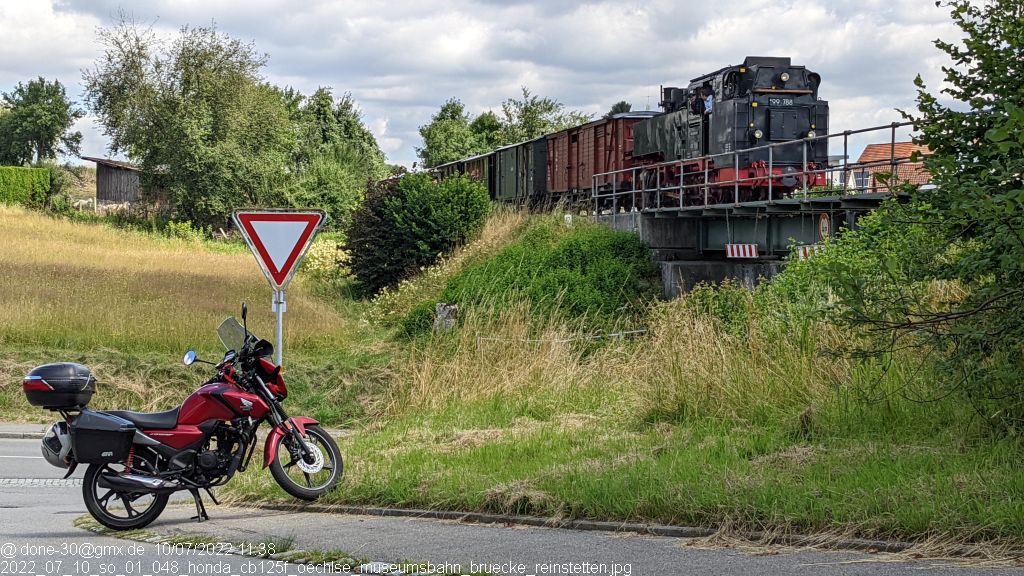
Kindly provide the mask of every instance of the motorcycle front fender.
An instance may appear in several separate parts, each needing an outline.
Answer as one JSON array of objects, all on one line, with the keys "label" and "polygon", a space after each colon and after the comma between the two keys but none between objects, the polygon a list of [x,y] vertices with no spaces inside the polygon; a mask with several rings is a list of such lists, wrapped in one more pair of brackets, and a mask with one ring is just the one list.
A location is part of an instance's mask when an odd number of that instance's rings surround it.
[{"label": "motorcycle front fender", "polygon": [[269,466],[277,456],[277,449],[282,438],[288,434],[288,426],[294,426],[301,435],[305,435],[305,427],[319,424],[318,420],[302,416],[299,416],[290,418],[281,424],[273,428],[268,435],[265,442],[263,467],[265,468]]}]

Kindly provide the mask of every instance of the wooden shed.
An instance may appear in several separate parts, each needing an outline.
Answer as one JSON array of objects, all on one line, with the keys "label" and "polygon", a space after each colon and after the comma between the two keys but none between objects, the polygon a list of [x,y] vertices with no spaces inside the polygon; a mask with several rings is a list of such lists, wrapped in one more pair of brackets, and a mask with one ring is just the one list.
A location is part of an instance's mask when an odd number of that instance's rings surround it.
[{"label": "wooden shed", "polygon": [[83,156],[82,159],[95,162],[97,167],[96,190],[96,205],[133,203],[140,200],[140,170],[136,165],[126,162],[107,159]]}]

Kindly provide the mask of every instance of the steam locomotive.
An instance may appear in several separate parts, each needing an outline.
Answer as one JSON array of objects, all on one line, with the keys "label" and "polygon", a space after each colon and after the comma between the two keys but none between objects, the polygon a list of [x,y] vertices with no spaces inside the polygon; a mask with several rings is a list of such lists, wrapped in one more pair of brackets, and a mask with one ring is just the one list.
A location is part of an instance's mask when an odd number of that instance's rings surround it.
[{"label": "steam locomotive", "polygon": [[485,182],[493,200],[547,206],[560,202],[572,205],[593,203],[595,196],[618,209],[653,207],[657,190],[659,203],[684,206],[780,198],[800,188],[824,185],[827,155],[828,103],[817,98],[821,77],[802,66],[794,66],[787,57],[747,57],[741,65],[729,66],[692,80],[686,88],[662,87],[661,112],[631,112],[613,116],[433,168],[441,177],[464,173]]}]

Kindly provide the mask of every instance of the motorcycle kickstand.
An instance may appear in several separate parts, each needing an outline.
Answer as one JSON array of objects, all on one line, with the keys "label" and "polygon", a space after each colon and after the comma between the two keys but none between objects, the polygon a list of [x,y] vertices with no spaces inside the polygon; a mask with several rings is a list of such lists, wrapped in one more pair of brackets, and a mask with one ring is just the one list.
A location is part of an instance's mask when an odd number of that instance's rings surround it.
[{"label": "motorcycle kickstand", "polygon": [[204,489],[213,502],[214,504],[219,506],[219,502],[216,498],[215,496],[209,488],[204,488]]},{"label": "motorcycle kickstand", "polygon": [[197,515],[190,518],[199,522],[202,522],[209,519],[209,518],[199,492],[197,488],[190,488],[189,491],[193,496],[197,510]]}]

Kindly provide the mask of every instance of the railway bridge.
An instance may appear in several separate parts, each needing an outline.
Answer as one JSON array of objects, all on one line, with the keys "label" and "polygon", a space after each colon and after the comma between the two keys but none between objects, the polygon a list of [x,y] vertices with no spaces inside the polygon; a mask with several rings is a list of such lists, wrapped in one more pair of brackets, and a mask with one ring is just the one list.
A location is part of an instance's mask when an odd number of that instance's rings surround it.
[{"label": "railway bridge", "polygon": [[[804,162],[785,175],[785,194],[775,189],[777,179],[735,172],[737,178],[724,182],[709,181],[709,169],[686,182],[662,185],[660,175],[683,161],[679,160],[593,175],[591,194],[593,219],[616,229],[635,232],[651,246],[660,265],[666,294],[675,297],[700,282],[718,282],[732,278],[749,287],[779,272],[788,258],[813,258],[826,238],[856,226],[859,218],[900,193],[906,184],[927,185],[928,175],[919,159],[923,151],[911,144],[897,141],[897,134],[910,123],[893,124],[768,145],[768,174],[773,174],[772,156],[783,146],[802,146]],[[810,147],[825,145],[837,150],[841,139],[842,154],[832,155],[828,166],[816,166],[806,161]],[[750,149],[701,158],[703,166],[740,166],[740,156]],[[884,142],[869,145],[857,161],[849,160],[850,138],[877,140],[884,135]],[[646,182],[644,186],[621,191],[614,188],[623,171],[633,171],[631,182]],[[807,182],[820,182],[824,174],[826,186],[809,187]],[[723,201],[722,190],[733,190]],[[750,199],[752,189],[761,199]]]}]

